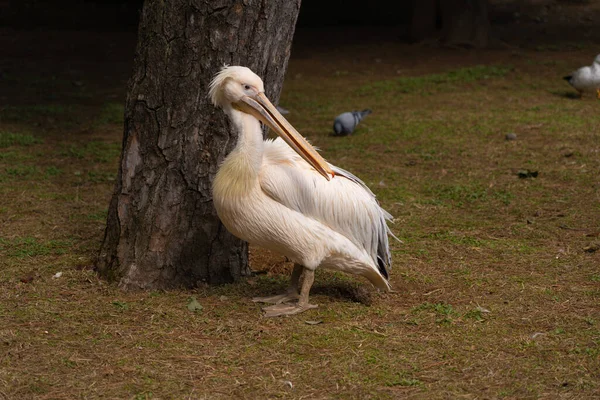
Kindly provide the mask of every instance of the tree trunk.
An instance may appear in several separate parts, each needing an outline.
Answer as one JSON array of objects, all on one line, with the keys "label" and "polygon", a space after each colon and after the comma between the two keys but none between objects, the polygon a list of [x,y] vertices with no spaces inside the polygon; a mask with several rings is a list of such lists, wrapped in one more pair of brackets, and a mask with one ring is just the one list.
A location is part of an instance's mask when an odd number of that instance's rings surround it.
[{"label": "tree trunk", "polygon": [[436,24],[438,0],[412,0],[412,13],[410,29],[410,40],[417,42],[426,39],[435,34],[436,30]]},{"label": "tree trunk", "polygon": [[444,0],[440,2],[440,6],[442,25],[442,41],[448,45],[467,46],[481,48],[486,47],[488,43],[490,26],[488,15],[488,0]]},{"label": "tree trunk", "polygon": [[126,103],[123,148],[116,186],[109,208],[105,236],[96,264],[100,275],[117,282],[123,289],[151,289],[177,287],[193,287],[200,282],[217,283],[231,282],[248,273],[247,245],[227,232],[219,221],[212,203],[211,185],[219,164],[234,145],[237,138],[223,112],[214,108],[207,97],[208,85],[212,77],[224,64],[248,66],[265,80],[267,95],[276,102],[279,96],[290,53],[292,38],[301,0],[219,0],[146,0],[141,16],[133,76],[130,81]]}]

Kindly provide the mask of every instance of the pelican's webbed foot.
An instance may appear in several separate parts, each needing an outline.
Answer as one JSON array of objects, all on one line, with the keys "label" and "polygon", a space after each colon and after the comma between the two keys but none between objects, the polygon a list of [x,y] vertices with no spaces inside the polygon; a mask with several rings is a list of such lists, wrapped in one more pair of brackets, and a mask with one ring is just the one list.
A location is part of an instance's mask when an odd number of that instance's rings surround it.
[{"label": "pelican's webbed foot", "polygon": [[296,301],[299,299],[299,295],[296,290],[288,290],[287,292],[279,295],[270,296],[266,297],[256,297],[252,299],[253,302],[266,303],[278,305],[278,304]]},{"label": "pelican's webbed foot", "polygon": [[285,293],[278,295],[263,297],[256,297],[251,300],[254,302],[276,304],[286,303],[299,300],[298,286],[299,286],[299,280],[303,270],[302,266],[298,264],[295,264],[291,277],[291,281],[290,285]]},{"label": "pelican's webbed foot", "polygon": [[[299,301],[295,304],[285,303],[281,301],[273,306],[264,307],[265,315],[267,317],[272,317],[286,315],[292,315],[300,313],[309,309],[313,309],[318,307],[317,305],[309,304],[309,295],[310,289],[314,281],[314,270],[304,269],[300,265],[296,265],[292,277],[292,285],[288,290],[287,294],[281,296],[283,297],[290,294],[295,294]],[[300,293],[300,295],[297,294],[297,290],[299,279],[302,273],[302,283]],[[273,296],[278,298],[278,301],[280,296]]]},{"label": "pelican's webbed foot", "polygon": [[264,307],[263,309],[265,317],[273,317],[287,315],[294,315],[310,309],[313,309],[319,306],[307,303],[303,305],[299,303],[295,304],[280,303],[272,306]]}]

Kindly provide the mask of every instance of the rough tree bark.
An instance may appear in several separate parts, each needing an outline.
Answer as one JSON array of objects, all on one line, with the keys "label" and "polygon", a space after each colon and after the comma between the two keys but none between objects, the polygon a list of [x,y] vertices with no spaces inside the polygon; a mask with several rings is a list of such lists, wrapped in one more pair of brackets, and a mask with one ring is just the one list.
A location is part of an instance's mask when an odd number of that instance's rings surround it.
[{"label": "rough tree bark", "polygon": [[176,287],[193,287],[200,282],[217,283],[229,282],[247,274],[247,245],[229,234],[219,222],[212,204],[211,184],[219,164],[237,139],[223,113],[211,106],[207,97],[208,85],[212,77],[224,64],[248,66],[265,80],[267,95],[277,103],[290,53],[292,38],[301,0],[168,0],[146,0],[142,11],[133,74],[129,84],[125,110],[125,122],[122,154],[116,186],[109,208],[105,235],[96,264],[97,272],[125,289],[150,289]]}]

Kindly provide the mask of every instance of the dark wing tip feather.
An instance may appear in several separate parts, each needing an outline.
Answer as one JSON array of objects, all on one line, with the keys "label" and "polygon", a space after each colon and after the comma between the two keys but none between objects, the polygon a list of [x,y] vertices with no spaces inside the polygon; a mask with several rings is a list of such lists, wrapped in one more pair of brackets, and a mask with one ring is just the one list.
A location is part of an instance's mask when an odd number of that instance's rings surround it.
[{"label": "dark wing tip feather", "polygon": [[570,81],[572,79],[572,75],[567,75],[569,76],[564,76],[563,79],[567,81]]},{"label": "dark wing tip feather", "polygon": [[389,276],[388,271],[386,267],[387,267],[384,261],[381,257],[377,256],[377,260],[378,268],[379,271],[386,280],[389,280]]}]

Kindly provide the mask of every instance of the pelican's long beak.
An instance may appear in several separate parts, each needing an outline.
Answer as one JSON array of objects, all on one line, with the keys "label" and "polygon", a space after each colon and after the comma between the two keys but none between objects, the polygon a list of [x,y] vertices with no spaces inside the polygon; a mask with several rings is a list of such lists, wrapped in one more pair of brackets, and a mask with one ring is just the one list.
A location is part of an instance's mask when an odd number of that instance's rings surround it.
[{"label": "pelican's long beak", "polygon": [[296,130],[277,110],[263,93],[260,93],[253,98],[247,96],[241,99],[241,101],[234,104],[235,107],[242,111],[250,114],[254,116],[265,124],[276,133],[293,149],[318,172],[328,180],[335,175],[327,162],[306,139],[299,134]]}]

